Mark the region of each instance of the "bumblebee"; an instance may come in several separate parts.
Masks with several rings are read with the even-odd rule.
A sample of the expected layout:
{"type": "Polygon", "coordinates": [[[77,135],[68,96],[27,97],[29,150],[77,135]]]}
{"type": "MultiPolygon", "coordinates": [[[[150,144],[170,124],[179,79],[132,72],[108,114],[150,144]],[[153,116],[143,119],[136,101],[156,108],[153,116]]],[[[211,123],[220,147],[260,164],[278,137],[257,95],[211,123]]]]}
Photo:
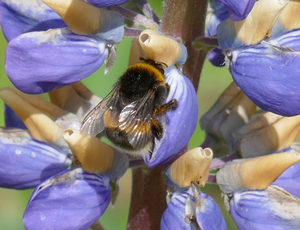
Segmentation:
{"type": "Polygon", "coordinates": [[[159,116],[170,110],[177,108],[177,100],[175,99],[165,103],[169,92],[169,86],[165,81],[163,66],[166,64],[147,59],[139,58],[144,62],[130,66],[119,79],[110,93],[89,112],[84,119],[81,128],[81,133],[90,136],[102,135],[107,137],[115,146],[123,151],[133,155],[146,155],[148,152],[151,156],[154,146],[155,138],[160,140],[164,133],[164,127],[163,122],[159,121],[159,116]]]}

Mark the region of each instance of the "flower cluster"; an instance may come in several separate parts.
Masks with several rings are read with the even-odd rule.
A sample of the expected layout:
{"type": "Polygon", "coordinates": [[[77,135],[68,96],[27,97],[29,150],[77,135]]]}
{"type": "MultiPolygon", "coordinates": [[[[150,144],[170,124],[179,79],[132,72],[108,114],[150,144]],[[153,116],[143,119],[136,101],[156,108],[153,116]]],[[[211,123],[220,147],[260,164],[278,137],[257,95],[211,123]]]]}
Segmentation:
{"type": "Polygon", "coordinates": [[[0,88],[0,97],[5,104],[5,127],[0,127],[0,187],[18,189],[35,188],[24,212],[23,223],[26,229],[102,229],[99,219],[105,212],[110,203],[115,204],[120,189],[119,181],[130,167],[133,173],[132,198],[127,229],[199,229],[206,230],[215,229],[226,230],[227,226],[219,206],[212,197],[200,191],[207,183],[218,185],[223,194],[225,206],[239,230],[268,229],[275,225],[277,229],[298,229],[300,224],[300,189],[298,185],[300,165],[300,149],[295,140],[300,130],[300,112],[298,74],[298,41],[300,30],[300,16],[291,17],[300,7],[300,1],[278,0],[215,0],[191,1],[184,5],[178,0],[165,0],[163,16],[159,18],[147,1],[58,0],[0,0],[0,25],[8,44],[6,49],[5,70],[14,87],[0,88]],[[198,122],[198,111],[197,91],[200,75],[205,57],[216,66],[227,66],[234,80],[221,95],[212,107],[200,118],[200,125],[207,137],[199,147],[189,150],[188,145],[198,122]],[[105,74],[112,69],[118,56],[116,48],[125,37],[132,38],[130,65],[105,98],[101,99],[90,91],[81,81],[105,65],[105,74]],[[35,94],[48,93],[49,101],[35,94]]]}

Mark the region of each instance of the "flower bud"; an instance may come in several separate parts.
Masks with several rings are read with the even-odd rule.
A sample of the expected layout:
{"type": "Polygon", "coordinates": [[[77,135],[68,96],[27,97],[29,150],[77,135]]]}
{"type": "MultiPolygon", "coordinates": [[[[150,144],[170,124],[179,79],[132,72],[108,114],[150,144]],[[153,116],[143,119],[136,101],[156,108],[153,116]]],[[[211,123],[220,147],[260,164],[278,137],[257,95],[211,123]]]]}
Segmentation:
{"type": "Polygon", "coordinates": [[[284,149],[288,147],[292,144],[300,130],[300,116],[290,117],[283,117],[270,112],[261,111],[254,115],[251,119],[247,124],[235,130],[232,134],[235,140],[235,149],[240,153],[243,158],[247,158],[265,155],[284,149]]]}
{"type": "Polygon", "coordinates": [[[33,140],[31,135],[27,130],[15,129],[0,128],[0,154],[1,158],[0,167],[0,185],[1,187],[17,189],[24,189],[33,188],[51,176],[61,171],[66,169],[71,165],[71,161],[67,154],[62,152],[61,150],[45,143],[33,140]]]}
{"type": "Polygon", "coordinates": [[[144,52],[147,59],[156,60],[154,61],[165,63],[169,67],[173,65],[178,63],[180,64],[184,64],[187,58],[187,50],[185,46],[168,37],[161,35],[157,32],[152,30],[144,30],[139,37],[139,42],[144,52]]]}
{"type": "Polygon", "coordinates": [[[290,31],[300,28],[300,17],[298,13],[300,9],[300,2],[298,1],[289,1],[287,5],[283,10],[278,17],[276,22],[272,30],[272,37],[275,37],[283,34],[290,31]]]}
{"type": "Polygon", "coordinates": [[[85,78],[100,68],[108,54],[108,50],[106,42],[95,37],[79,35],[75,35],[67,28],[50,30],[46,32],[35,32],[24,34],[13,40],[8,44],[6,60],[6,70],[9,77],[13,84],[20,90],[26,93],[35,94],[48,92],[66,86],[85,78]]]}
{"type": "Polygon", "coordinates": [[[248,159],[235,160],[224,165],[218,172],[216,176],[217,182],[223,192],[227,194],[238,191],[253,190],[260,190],[265,189],[275,180],[288,168],[294,164],[300,161],[300,154],[296,152],[282,152],[284,153],[279,153],[265,156],[248,159]]]}
{"type": "Polygon", "coordinates": [[[108,173],[114,177],[118,178],[122,177],[125,173],[129,165],[129,161],[126,155],[117,152],[110,146],[95,137],[90,137],[82,136],[79,131],[68,129],[62,133],[63,137],[69,146],[72,151],[76,161],[81,164],[84,169],[85,170],[90,173],[108,173]]]}
{"type": "Polygon", "coordinates": [[[0,23],[2,31],[6,39],[9,41],[18,36],[24,33],[35,31],[45,31],[52,28],[61,28],[67,26],[57,13],[56,13],[45,4],[44,4],[39,0],[34,1],[12,0],[2,0],[0,3],[0,23]]]}
{"type": "Polygon", "coordinates": [[[80,97],[88,101],[92,104],[96,105],[102,100],[98,96],[94,94],[81,82],[76,82],[71,85],[72,87],[80,97]]]}
{"type": "Polygon", "coordinates": [[[236,192],[230,202],[230,213],[237,227],[242,230],[248,230],[253,229],[257,230],[274,229],[284,229],[295,230],[299,229],[300,221],[300,200],[277,186],[270,186],[265,190],[258,190],[252,191],[236,192]]]}
{"type": "Polygon", "coordinates": [[[211,149],[208,148],[204,149],[198,147],[189,151],[184,154],[179,158],[167,169],[166,174],[168,184],[172,186],[183,188],[191,186],[191,184],[195,183],[203,188],[209,176],[210,169],[210,165],[213,157],[213,153],[211,149]]]}
{"type": "Polygon", "coordinates": [[[66,170],[58,174],[39,185],[34,191],[31,197],[24,214],[23,222],[26,229],[59,229],[63,230],[76,229],[86,229],[93,225],[104,213],[109,204],[111,191],[110,184],[110,179],[106,176],[94,174],[89,174],[80,168],[75,169],[66,170]]]}
{"type": "Polygon", "coordinates": [[[87,113],[96,105],[92,103],[83,98],[79,95],[77,93],[72,86],[67,86],[60,89],[52,91],[49,92],[50,101],[59,107],[76,115],[80,121],[81,122],[84,118],[87,113]]]}
{"type": "Polygon", "coordinates": [[[6,104],[12,108],[18,115],[22,120],[30,132],[31,135],[37,140],[48,143],[51,143],[61,147],[62,148],[67,147],[66,143],[61,136],[62,130],[53,120],[60,117],[64,116],[68,113],[61,109],[42,98],[35,95],[28,95],[23,93],[12,87],[7,87],[0,89],[0,96],[6,104]]]}
{"type": "Polygon", "coordinates": [[[201,128],[206,131],[206,138],[205,145],[207,142],[211,142],[208,146],[212,148],[216,156],[220,156],[228,154],[229,148],[235,142],[232,135],[234,130],[247,123],[251,116],[255,113],[256,107],[254,103],[250,101],[248,97],[237,87],[235,83],[232,83],[222,94],[211,108],[207,113],[203,115],[200,121],[201,128]]]}

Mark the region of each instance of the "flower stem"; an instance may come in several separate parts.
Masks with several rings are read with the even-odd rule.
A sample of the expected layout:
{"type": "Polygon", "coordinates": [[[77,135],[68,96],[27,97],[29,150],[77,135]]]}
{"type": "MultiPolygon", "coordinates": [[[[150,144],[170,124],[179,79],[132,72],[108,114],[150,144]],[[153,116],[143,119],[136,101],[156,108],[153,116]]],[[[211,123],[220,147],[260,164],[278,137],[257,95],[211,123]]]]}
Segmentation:
{"type": "MultiPolygon", "coordinates": [[[[192,82],[196,90],[197,90],[204,61],[207,53],[206,49],[196,50],[193,45],[193,40],[198,37],[204,35],[205,18],[207,5],[207,0],[197,1],[199,0],[165,0],[161,25],[160,30],[166,35],[183,38],[182,39],[188,51],[188,57],[187,61],[183,66],[183,72],[192,82]]],[[[164,179],[163,170],[166,166],[162,166],[150,169],[138,168],[133,168],[132,183],[133,181],[132,189],[131,204],[127,229],[132,230],[140,229],[147,230],[155,230],[160,229],[160,221],[163,213],[167,206],[165,198],[166,195],[167,185],[164,179]]],[[[188,150],[187,146],[180,154],[184,154],[188,150]]]]}
{"type": "Polygon", "coordinates": [[[221,168],[228,162],[233,160],[236,159],[240,158],[239,154],[236,152],[232,152],[234,153],[231,153],[221,158],[215,158],[213,159],[210,167],[210,171],[213,170],[221,168]]]}
{"type": "Polygon", "coordinates": [[[187,48],[188,53],[188,57],[187,61],[183,66],[183,74],[189,78],[194,85],[195,89],[197,89],[199,84],[200,76],[207,53],[206,49],[197,50],[193,45],[194,39],[200,36],[204,36],[205,22],[206,13],[207,5],[207,0],[165,0],[164,4],[162,20],[161,25],[161,31],[166,35],[170,35],[174,37],[181,37],[184,43],[187,48]]]}
{"type": "Polygon", "coordinates": [[[129,219],[127,229],[132,230],[140,229],[147,230],[155,230],[160,229],[160,220],[164,211],[166,207],[166,195],[167,185],[164,179],[162,166],[151,169],[143,168],[144,167],[136,168],[132,168],[132,186],[131,203],[129,215],[129,219]]]}
{"type": "Polygon", "coordinates": [[[150,29],[156,29],[158,28],[158,24],[151,20],[141,14],[139,14],[135,12],[122,7],[117,5],[113,6],[112,6],[109,8],[119,13],[124,17],[134,21],[150,29]]]}

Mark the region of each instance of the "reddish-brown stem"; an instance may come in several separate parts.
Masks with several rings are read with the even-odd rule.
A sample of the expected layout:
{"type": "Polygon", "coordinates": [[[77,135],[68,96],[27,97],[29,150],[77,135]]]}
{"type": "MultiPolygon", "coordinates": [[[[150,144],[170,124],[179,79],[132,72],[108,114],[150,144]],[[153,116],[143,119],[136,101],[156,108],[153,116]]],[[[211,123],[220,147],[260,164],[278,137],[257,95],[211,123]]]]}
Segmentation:
{"type": "MultiPolygon", "coordinates": [[[[188,57],[187,61],[183,66],[183,73],[191,80],[196,90],[198,87],[200,76],[207,51],[204,49],[200,50],[196,50],[193,45],[194,39],[204,35],[205,17],[206,16],[207,0],[165,0],[161,26],[160,29],[166,35],[170,35],[174,37],[181,37],[188,51],[188,57]]],[[[133,168],[133,182],[132,189],[131,204],[127,229],[134,230],[142,229],[145,230],[155,230],[160,229],[160,221],[163,213],[167,205],[165,199],[167,186],[163,176],[163,169],[167,166],[163,165],[152,169],[133,168]]],[[[183,154],[187,151],[188,147],[186,147],[179,155],[183,154]]]]}
{"type": "Polygon", "coordinates": [[[187,48],[188,53],[188,57],[187,61],[183,66],[183,72],[193,83],[196,90],[199,84],[200,76],[203,66],[205,58],[207,53],[206,49],[198,50],[194,49],[193,43],[194,39],[200,36],[204,36],[205,20],[207,5],[207,0],[165,0],[161,26],[161,30],[164,34],[182,38],[183,42],[187,48]]]}
{"type": "Polygon", "coordinates": [[[160,229],[160,220],[164,211],[166,207],[166,200],[165,202],[166,195],[167,185],[163,176],[163,168],[160,166],[152,169],[142,168],[132,168],[132,186],[131,203],[129,216],[129,220],[128,224],[127,229],[134,230],[142,229],[145,230],[155,230],[160,229]]]}

